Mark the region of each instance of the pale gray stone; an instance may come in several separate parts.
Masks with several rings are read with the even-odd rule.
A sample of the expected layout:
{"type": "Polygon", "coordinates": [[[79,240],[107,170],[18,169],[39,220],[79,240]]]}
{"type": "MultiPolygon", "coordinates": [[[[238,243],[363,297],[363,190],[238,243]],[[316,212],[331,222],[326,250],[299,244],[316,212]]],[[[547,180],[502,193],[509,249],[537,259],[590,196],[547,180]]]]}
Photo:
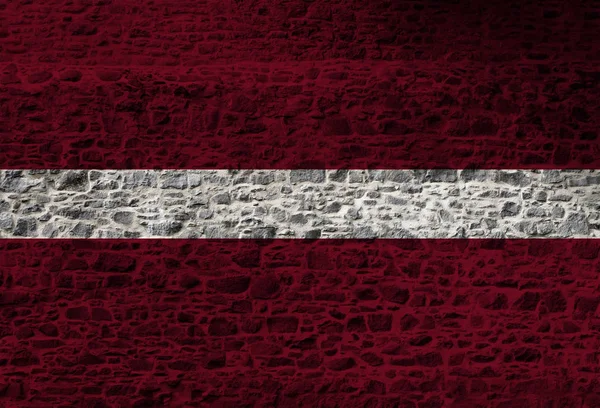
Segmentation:
{"type": "Polygon", "coordinates": [[[277,232],[277,228],[275,227],[260,227],[262,228],[257,228],[253,230],[251,234],[251,238],[256,239],[272,239],[276,237],[277,232]]]}
{"type": "Polygon", "coordinates": [[[33,188],[41,185],[44,180],[38,179],[32,179],[25,176],[22,171],[14,170],[10,170],[8,171],[4,171],[0,176],[0,192],[19,193],[25,193],[29,191],[33,188]]]}
{"type": "Polygon", "coordinates": [[[512,202],[505,202],[502,208],[501,215],[503,217],[513,217],[517,215],[520,212],[521,206],[516,203],[512,202]]]}
{"type": "Polygon", "coordinates": [[[0,213],[0,228],[5,230],[9,230],[13,228],[14,223],[11,215],[7,213],[0,213]]]}
{"type": "Polygon", "coordinates": [[[375,180],[382,181],[390,181],[396,183],[408,183],[414,181],[413,175],[411,172],[394,170],[387,170],[383,171],[381,177],[376,178],[375,180]]]}
{"type": "Polygon", "coordinates": [[[188,188],[187,172],[183,171],[170,171],[166,172],[162,175],[162,179],[160,187],[163,189],[178,189],[182,190],[188,188]]]}
{"type": "Polygon", "coordinates": [[[81,170],[78,171],[70,170],[61,174],[61,175],[56,182],[56,190],[76,191],[80,192],[89,190],[89,185],[88,172],[81,170]]]}
{"type": "Polygon", "coordinates": [[[0,172],[0,237],[144,238],[149,237],[182,238],[405,238],[431,238],[600,237],[600,210],[599,171],[595,170],[515,170],[180,170],[50,170],[30,171],[8,170],[0,172]]]}
{"type": "Polygon", "coordinates": [[[78,223],[70,230],[69,234],[73,237],[84,238],[88,238],[92,237],[95,227],[94,225],[87,223],[80,223],[82,222],[78,223]]]}
{"type": "Polygon", "coordinates": [[[561,234],[566,236],[577,235],[587,235],[589,232],[589,224],[587,218],[584,214],[580,213],[574,213],[568,215],[566,219],[560,228],[561,234]]]}
{"type": "Polygon", "coordinates": [[[476,169],[465,169],[460,172],[460,178],[462,181],[469,182],[473,181],[480,182],[486,181],[490,174],[488,171],[476,169]]]}
{"type": "Polygon", "coordinates": [[[133,223],[134,217],[134,213],[125,211],[119,211],[115,213],[113,217],[114,221],[120,224],[129,225],[133,223]]]}
{"type": "Polygon", "coordinates": [[[338,182],[344,182],[347,180],[348,174],[348,170],[336,170],[329,172],[329,173],[328,177],[329,181],[338,182]]]}
{"type": "Polygon", "coordinates": [[[158,173],[149,171],[132,171],[130,172],[126,172],[125,174],[123,186],[124,189],[132,189],[140,187],[156,187],[157,183],[158,173]]]}
{"type": "Polygon", "coordinates": [[[162,221],[164,222],[150,223],[148,226],[148,232],[153,236],[171,236],[177,233],[182,230],[183,226],[182,222],[174,221],[162,221]]]}
{"type": "Polygon", "coordinates": [[[253,184],[262,185],[268,185],[274,182],[275,181],[275,177],[273,173],[269,172],[270,173],[254,174],[252,178],[252,182],[253,184]]]}
{"type": "Polygon", "coordinates": [[[321,230],[317,229],[312,229],[314,230],[309,230],[304,233],[303,238],[308,239],[316,239],[320,238],[322,234],[321,230]]]}
{"type": "Polygon", "coordinates": [[[226,193],[220,193],[215,195],[212,199],[214,203],[219,204],[227,205],[231,203],[231,199],[229,193],[224,192],[226,193]]]}
{"type": "Polygon", "coordinates": [[[432,182],[439,182],[452,183],[458,180],[458,172],[455,170],[431,170],[429,174],[432,182]]]}
{"type": "Polygon", "coordinates": [[[37,223],[35,219],[31,218],[21,218],[17,220],[16,225],[13,231],[13,235],[20,237],[33,237],[37,236],[37,223]]]}
{"type": "Polygon", "coordinates": [[[531,179],[522,171],[497,171],[496,174],[496,182],[503,183],[518,187],[522,187],[527,186],[531,184],[531,179]]]}
{"type": "Polygon", "coordinates": [[[321,183],[325,182],[326,174],[325,170],[291,170],[290,175],[290,181],[293,183],[304,182],[321,183]]]}

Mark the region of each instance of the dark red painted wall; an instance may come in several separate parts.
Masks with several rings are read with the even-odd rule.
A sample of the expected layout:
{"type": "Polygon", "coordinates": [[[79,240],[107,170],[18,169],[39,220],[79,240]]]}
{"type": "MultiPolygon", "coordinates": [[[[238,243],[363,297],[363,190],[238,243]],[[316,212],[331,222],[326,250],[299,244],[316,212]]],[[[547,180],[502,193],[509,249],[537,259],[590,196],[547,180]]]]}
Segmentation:
{"type": "Polygon", "coordinates": [[[0,242],[0,405],[10,407],[124,407],[203,406],[218,407],[596,407],[600,402],[598,353],[600,325],[598,285],[600,241],[594,240],[380,240],[372,241],[230,240],[7,240],[0,242]]]}
{"type": "Polygon", "coordinates": [[[597,168],[600,164],[598,83],[600,6],[590,1],[287,1],[147,1],[75,1],[69,2],[12,1],[0,6],[4,23],[0,28],[0,168],[277,168],[597,168]]]}

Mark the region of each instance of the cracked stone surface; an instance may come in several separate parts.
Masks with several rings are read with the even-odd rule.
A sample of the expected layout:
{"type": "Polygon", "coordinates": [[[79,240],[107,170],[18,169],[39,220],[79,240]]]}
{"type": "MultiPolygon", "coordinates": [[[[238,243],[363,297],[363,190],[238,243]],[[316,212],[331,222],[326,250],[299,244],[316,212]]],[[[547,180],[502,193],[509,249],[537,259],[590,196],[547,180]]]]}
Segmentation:
{"type": "Polygon", "coordinates": [[[0,237],[83,238],[458,238],[600,237],[600,172],[595,170],[315,170],[7,170],[0,172],[0,237]]]}

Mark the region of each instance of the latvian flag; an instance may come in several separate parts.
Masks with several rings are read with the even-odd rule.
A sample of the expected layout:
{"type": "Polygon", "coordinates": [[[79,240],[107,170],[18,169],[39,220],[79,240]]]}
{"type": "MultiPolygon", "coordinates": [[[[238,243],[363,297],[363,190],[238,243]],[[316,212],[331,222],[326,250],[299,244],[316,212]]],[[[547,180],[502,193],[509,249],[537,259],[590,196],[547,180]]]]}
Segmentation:
{"type": "Polygon", "coordinates": [[[0,10],[0,407],[47,407],[414,408],[461,407],[526,408],[600,407],[600,138],[599,5],[591,2],[509,1],[296,0],[274,1],[183,0],[136,2],[130,0],[6,1],[0,10]]]}

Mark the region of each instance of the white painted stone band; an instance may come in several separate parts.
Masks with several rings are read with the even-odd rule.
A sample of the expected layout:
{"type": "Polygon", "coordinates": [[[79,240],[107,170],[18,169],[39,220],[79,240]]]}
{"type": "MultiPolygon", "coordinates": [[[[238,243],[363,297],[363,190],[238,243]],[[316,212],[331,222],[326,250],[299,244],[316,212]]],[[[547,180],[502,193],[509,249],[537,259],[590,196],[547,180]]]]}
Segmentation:
{"type": "Polygon", "coordinates": [[[499,238],[600,237],[600,171],[594,170],[348,170],[184,170],[180,171],[118,170],[14,170],[0,172],[0,238],[7,238],[287,238],[499,238]]]}

